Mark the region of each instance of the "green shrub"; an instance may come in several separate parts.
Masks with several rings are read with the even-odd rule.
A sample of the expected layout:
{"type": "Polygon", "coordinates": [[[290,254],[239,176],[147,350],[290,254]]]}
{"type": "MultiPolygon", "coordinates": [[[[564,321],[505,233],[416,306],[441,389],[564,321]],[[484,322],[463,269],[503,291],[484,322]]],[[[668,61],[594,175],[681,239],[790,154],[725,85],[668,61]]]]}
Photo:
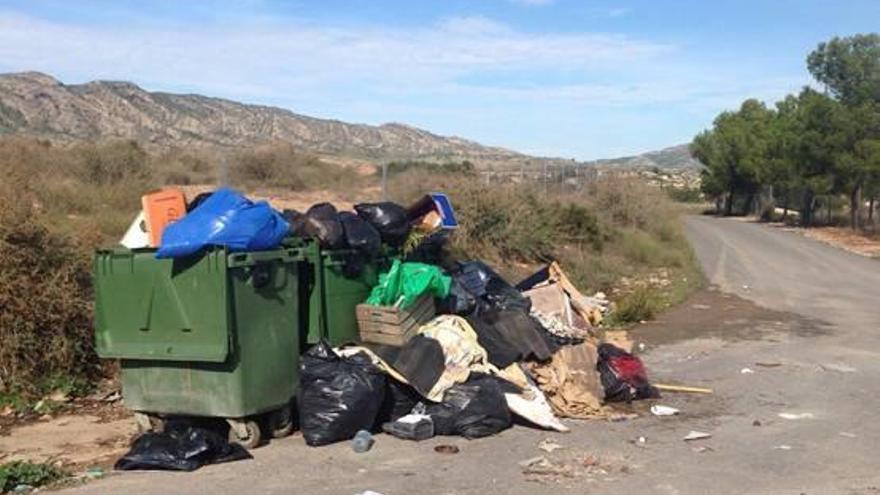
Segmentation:
{"type": "Polygon", "coordinates": [[[613,325],[619,325],[630,324],[652,319],[656,313],[661,308],[661,304],[657,298],[657,294],[652,290],[644,287],[640,287],[624,296],[616,302],[616,306],[609,319],[609,323],[613,325]]]}
{"type": "Polygon", "coordinates": [[[19,485],[25,485],[33,487],[39,487],[63,478],[68,474],[61,469],[45,463],[34,463],[22,461],[14,461],[0,465],[0,493],[12,492],[19,485]]]}

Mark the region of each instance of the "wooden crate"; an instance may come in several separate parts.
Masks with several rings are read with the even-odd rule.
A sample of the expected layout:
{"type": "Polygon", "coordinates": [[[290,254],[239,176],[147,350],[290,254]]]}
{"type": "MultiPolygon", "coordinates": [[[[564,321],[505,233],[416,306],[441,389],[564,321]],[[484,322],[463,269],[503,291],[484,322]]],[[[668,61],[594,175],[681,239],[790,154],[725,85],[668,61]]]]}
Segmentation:
{"type": "Polygon", "coordinates": [[[360,336],[362,341],[372,343],[397,346],[403,345],[417,330],[420,326],[433,318],[436,312],[433,296],[422,296],[410,308],[402,309],[389,306],[376,306],[365,304],[357,305],[356,312],[360,336]]]}

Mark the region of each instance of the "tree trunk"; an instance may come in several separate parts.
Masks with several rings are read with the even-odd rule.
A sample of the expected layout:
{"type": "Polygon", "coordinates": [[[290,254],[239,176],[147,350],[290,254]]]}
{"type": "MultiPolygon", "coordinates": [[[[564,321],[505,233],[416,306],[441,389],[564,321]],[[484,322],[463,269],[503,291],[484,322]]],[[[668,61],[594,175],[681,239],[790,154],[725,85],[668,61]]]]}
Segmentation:
{"type": "Polygon", "coordinates": [[[832,204],[831,197],[827,197],[827,215],[826,224],[830,226],[832,223],[832,204]]]}
{"type": "Polygon", "coordinates": [[[868,222],[871,226],[873,230],[874,224],[874,216],[875,198],[871,197],[869,203],[868,218],[868,222]]]}
{"type": "Polygon", "coordinates": [[[747,197],[744,205],[743,206],[743,215],[749,215],[755,212],[755,193],[750,192],[747,197]]]}
{"type": "Polygon", "coordinates": [[[772,221],[776,204],[774,196],[774,190],[772,185],[767,185],[765,186],[761,186],[761,190],[758,199],[758,216],[763,221],[772,221]]]}
{"type": "Polygon", "coordinates": [[[800,215],[801,226],[805,227],[809,227],[812,225],[813,217],[813,212],[815,201],[814,195],[811,190],[806,190],[803,194],[800,215]]]}
{"type": "Polygon", "coordinates": [[[785,223],[787,219],[788,211],[788,207],[787,205],[783,207],[782,223],[785,223]]]}
{"type": "Polygon", "coordinates": [[[734,193],[732,190],[728,192],[725,208],[725,216],[732,216],[733,208],[734,193]]]}
{"type": "Polygon", "coordinates": [[[853,188],[850,195],[850,197],[851,229],[856,230],[861,229],[861,196],[862,186],[860,181],[853,188]]]}

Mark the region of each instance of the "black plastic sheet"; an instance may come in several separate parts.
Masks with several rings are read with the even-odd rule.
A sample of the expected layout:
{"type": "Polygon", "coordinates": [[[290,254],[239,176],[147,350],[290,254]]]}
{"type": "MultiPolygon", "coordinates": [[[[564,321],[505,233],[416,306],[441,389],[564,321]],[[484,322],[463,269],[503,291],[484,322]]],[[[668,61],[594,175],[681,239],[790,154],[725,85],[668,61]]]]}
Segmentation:
{"type": "Polygon", "coordinates": [[[226,438],[214,431],[200,427],[177,425],[170,423],[164,432],[149,432],[142,435],[133,443],[129,452],[116,462],[114,469],[119,470],[160,470],[193,471],[205,465],[252,458],[250,454],[241,445],[228,442],[226,438]]]}
{"type": "Polygon", "coordinates": [[[339,220],[342,225],[346,241],[349,247],[357,250],[367,256],[372,258],[378,255],[381,247],[381,238],[379,232],[370,224],[353,212],[339,212],[339,220]]]}

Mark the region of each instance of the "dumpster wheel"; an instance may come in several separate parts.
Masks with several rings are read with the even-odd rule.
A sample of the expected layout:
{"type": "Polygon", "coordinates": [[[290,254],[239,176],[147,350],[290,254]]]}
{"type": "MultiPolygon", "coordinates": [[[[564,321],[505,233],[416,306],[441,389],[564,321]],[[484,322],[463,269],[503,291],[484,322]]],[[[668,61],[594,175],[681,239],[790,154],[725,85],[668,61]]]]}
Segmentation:
{"type": "Polygon", "coordinates": [[[262,434],[259,426],[257,422],[253,420],[231,419],[227,419],[229,426],[229,441],[238,443],[247,449],[252,449],[260,445],[262,440],[262,434]]]}
{"type": "Polygon", "coordinates": [[[271,412],[268,418],[269,430],[273,439],[288,437],[293,431],[293,424],[291,407],[287,405],[278,410],[271,412]]]}

